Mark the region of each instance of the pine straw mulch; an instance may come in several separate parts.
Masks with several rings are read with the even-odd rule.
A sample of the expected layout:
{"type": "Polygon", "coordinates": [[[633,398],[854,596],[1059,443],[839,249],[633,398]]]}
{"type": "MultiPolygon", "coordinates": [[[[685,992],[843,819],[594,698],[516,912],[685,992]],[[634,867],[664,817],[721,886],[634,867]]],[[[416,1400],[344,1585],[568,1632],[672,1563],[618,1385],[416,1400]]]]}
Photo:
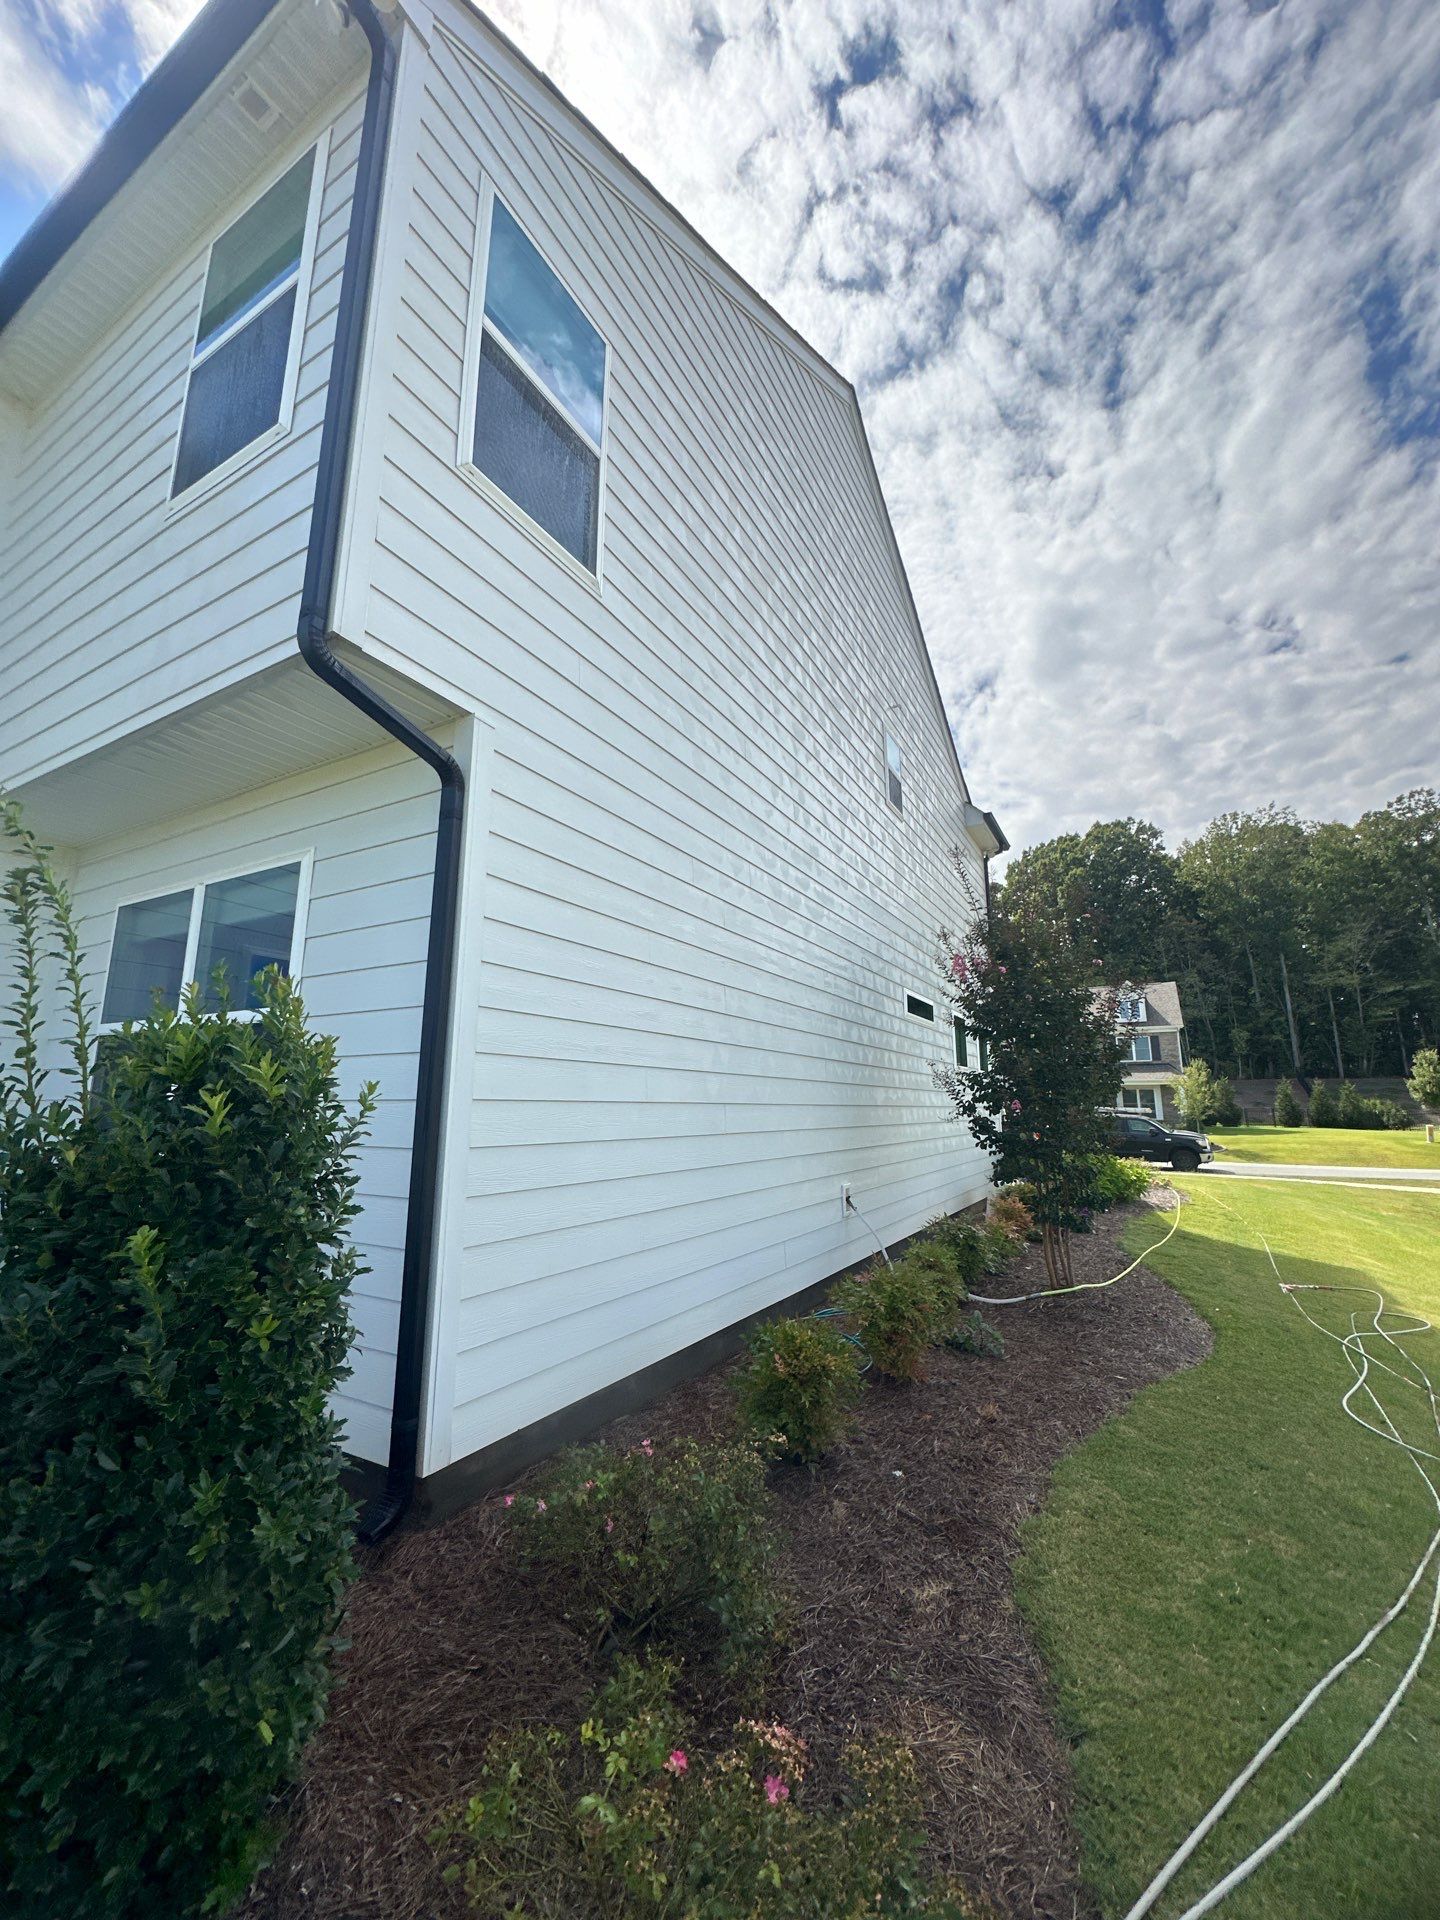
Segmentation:
{"type": "MultiPolygon", "coordinates": [[[[988,1312],[1007,1342],[1003,1359],[935,1351],[925,1384],[866,1391],[855,1436],[815,1474],[789,1468],[772,1476],[794,1616],[780,1669],[765,1689],[766,1710],[807,1737],[814,1753],[807,1798],[834,1777],[840,1747],[855,1735],[898,1734],[913,1747],[920,1769],[931,1860],[984,1891],[1011,1920],[1079,1920],[1095,1912],[1079,1877],[1067,1747],[1056,1726],[1044,1672],[1011,1597],[1019,1523],[1043,1502],[1054,1464],[1147,1384],[1206,1356],[1210,1330],[1176,1293],[1142,1267],[1112,1290],[988,1312]]],[[[253,1920],[476,1920],[460,1893],[443,1882],[427,1833],[471,1789],[488,1736],[527,1719],[574,1724],[596,1681],[588,1648],[559,1620],[553,1595],[517,1571],[504,1546],[501,1508],[492,1498],[429,1530],[402,1533],[373,1556],[352,1598],[339,1686],[288,1809],[286,1838],[240,1912],[253,1920]]],[[[674,1390],[644,1414],[613,1423],[603,1436],[621,1444],[687,1432],[718,1438],[733,1429],[727,1365],[674,1390]]],[[[1076,1281],[1106,1278],[1126,1262],[1117,1242],[1127,1208],[1075,1243],[1076,1281]]],[[[980,1289],[1012,1295],[1046,1284],[1036,1248],[980,1289]]],[[[708,1703],[717,1732],[734,1720],[734,1701],[708,1703]]]]}

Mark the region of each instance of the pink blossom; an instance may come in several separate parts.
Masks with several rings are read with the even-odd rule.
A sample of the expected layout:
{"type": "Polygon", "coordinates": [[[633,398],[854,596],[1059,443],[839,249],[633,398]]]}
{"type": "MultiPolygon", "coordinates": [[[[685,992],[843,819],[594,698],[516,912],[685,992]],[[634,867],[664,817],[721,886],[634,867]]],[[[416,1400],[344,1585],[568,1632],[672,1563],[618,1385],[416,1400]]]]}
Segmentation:
{"type": "Polygon", "coordinates": [[[588,1491],[594,1489],[596,1483],[593,1479],[591,1480],[587,1480],[584,1484],[584,1490],[588,1491]]]}
{"type": "Polygon", "coordinates": [[[1021,1110],[1021,1103],[1017,1100],[1012,1100],[1011,1105],[1011,1111],[1018,1114],[1021,1110]]]}
{"type": "Polygon", "coordinates": [[[686,1753],[682,1750],[676,1749],[671,1752],[665,1764],[666,1769],[677,1775],[685,1773],[688,1768],[688,1759],[686,1753]]]}
{"type": "Polygon", "coordinates": [[[640,1444],[640,1451],[648,1458],[653,1456],[654,1449],[652,1441],[647,1437],[640,1444]]]}
{"type": "Polygon", "coordinates": [[[1008,968],[1003,964],[998,965],[998,972],[1002,975],[1007,974],[1008,968]]]}
{"type": "Polygon", "coordinates": [[[607,1516],[605,1524],[605,1533],[608,1535],[613,1532],[614,1526],[614,1521],[613,1516],[607,1516]]]}
{"type": "Polygon", "coordinates": [[[969,969],[963,954],[956,952],[952,959],[952,976],[965,981],[969,976],[969,969]]]}
{"type": "Polygon", "coordinates": [[[504,1496],[503,1505],[506,1509],[514,1505],[515,1496],[512,1492],[504,1496]]]}
{"type": "Polygon", "coordinates": [[[771,1806],[776,1805],[789,1798],[789,1787],[780,1775],[766,1775],[764,1781],[764,1795],[771,1806]]]}
{"type": "Polygon", "coordinates": [[[537,1499],[536,1504],[536,1513],[544,1513],[547,1509],[547,1504],[545,1500],[541,1499],[537,1499]]]}

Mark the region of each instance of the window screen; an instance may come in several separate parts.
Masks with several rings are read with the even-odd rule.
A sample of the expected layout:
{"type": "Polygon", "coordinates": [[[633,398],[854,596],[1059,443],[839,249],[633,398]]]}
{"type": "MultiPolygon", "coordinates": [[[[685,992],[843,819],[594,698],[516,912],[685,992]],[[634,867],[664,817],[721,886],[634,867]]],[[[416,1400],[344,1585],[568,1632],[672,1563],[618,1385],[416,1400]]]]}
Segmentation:
{"type": "Polygon", "coordinates": [[[607,352],[602,338],[498,198],[492,204],[473,447],[473,461],[509,498],[589,570],[597,561],[601,455],[607,352]]]}
{"type": "Polygon", "coordinates": [[[211,248],[172,484],[172,496],[178,495],[277,424],[281,417],[297,313],[299,272],[314,180],[316,151],[310,150],[220,237],[211,248]]]}
{"type": "Polygon", "coordinates": [[[102,1006],[102,1021],[113,1022],[143,1018],[150,1010],[157,990],[168,1006],[178,1005],[184,973],[194,892],[188,889],[119,908],[102,1006]]]}

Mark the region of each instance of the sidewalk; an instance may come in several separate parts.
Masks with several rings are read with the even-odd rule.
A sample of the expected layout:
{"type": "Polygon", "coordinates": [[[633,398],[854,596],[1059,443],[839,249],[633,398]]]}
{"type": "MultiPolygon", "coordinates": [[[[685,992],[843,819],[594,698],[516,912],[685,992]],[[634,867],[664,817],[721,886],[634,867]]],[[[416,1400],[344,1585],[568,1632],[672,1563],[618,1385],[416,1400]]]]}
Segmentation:
{"type": "Polygon", "coordinates": [[[1391,1186],[1410,1191],[1440,1191],[1440,1169],[1325,1166],[1253,1163],[1222,1163],[1218,1160],[1199,1169],[1204,1174],[1232,1178],[1265,1179],[1330,1182],[1348,1185],[1391,1186]]]}

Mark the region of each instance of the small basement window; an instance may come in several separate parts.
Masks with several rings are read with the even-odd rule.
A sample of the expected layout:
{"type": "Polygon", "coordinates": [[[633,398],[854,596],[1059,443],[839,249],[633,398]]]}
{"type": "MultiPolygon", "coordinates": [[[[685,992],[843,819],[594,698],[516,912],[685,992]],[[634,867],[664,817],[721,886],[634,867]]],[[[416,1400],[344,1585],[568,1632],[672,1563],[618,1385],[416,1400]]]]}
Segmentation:
{"type": "Polygon", "coordinates": [[[259,1006],[255,977],[273,965],[292,976],[298,965],[308,860],[299,860],[258,872],[218,879],[189,888],[120,906],[117,913],[102,1007],[102,1022],[109,1026],[148,1015],[157,994],[167,1007],[178,1007],[186,982],[200,980],[203,1006],[213,1010],[219,1003],[213,974],[223,963],[233,1011],[253,1011],[259,1006]]]}
{"type": "Polygon", "coordinates": [[[913,993],[907,993],[905,997],[906,1014],[925,1020],[934,1022],[934,1008],[933,1003],[913,993]]]}
{"type": "Polygon", "coordinates": [[[901,748],[893,736],[887,732],[885,736],[885,767],[887,799],[897,811],[903,812],[903,766],[901,748]]]}
{"type": "Polygon", "coordinates": [[[287,430],[293,402],[307,262],[313,250],[322,167],[318,145],[295,162],[211,246],[188,378],[171,486],[175,499],[267,438],[287,430]]]}
{"type": "Polygon", "coordinates": [[[597,572],[607,363],[606,342],[502,202],[492,194],[484,263],[482,320],[474,381],[474,431],[465,460],[588,572],[597,572]]]}

